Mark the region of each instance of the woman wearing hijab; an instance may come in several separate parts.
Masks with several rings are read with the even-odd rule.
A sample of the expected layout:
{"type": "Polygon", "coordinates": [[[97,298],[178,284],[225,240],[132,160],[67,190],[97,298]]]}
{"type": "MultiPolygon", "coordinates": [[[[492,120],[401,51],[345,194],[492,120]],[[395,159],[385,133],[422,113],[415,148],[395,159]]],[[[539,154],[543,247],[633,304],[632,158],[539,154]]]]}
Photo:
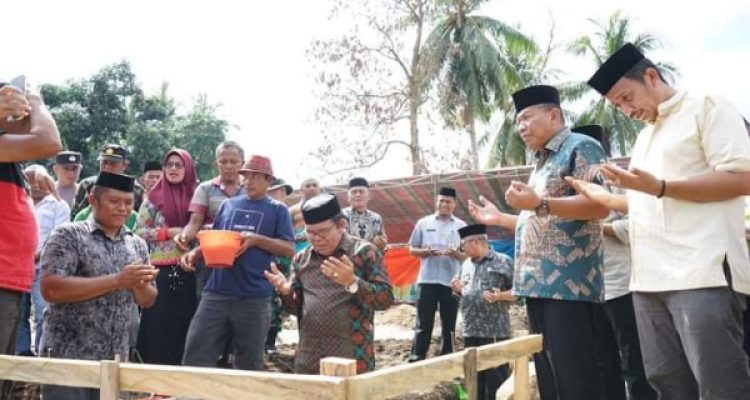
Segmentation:
{"type": "Polygon", "coordinates": [[[196,182],[196,173],[192,157],[185,150],[173,149],[166,154],[163,164],[163,174],[149,193],[140,210],[135,233],[149,242],[151,262],[160,269],[156,282],[159,294],[153,307],[143,310],[136,347],[143,362],[156,364],[179,365],[183,355],[186,334],[197,305],[195,275],[191,272],[187,272],[179,267],[181,253],[173,239],[189,221],[188,209],[195,190],[196,182]]]}

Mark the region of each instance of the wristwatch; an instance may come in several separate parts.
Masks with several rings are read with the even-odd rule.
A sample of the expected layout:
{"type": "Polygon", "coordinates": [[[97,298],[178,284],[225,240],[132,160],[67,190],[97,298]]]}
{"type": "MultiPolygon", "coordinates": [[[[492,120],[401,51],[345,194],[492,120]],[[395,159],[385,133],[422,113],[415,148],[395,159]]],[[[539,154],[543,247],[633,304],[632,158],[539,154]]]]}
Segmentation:
{"type": "Polygon", "coordinates": [[[535,208],[535,212],[537,217],[545,217],[549,216],[549,206],[548,199],[546,198],[542,198],[539,205],[535,208]]]}
{"type": "Polygon", "coordinates": [[[353,294],[357,293],[357,292],[359,289],[359,278],[355,276],[355,280],[352,284],[345,286],[345,289],[348,293],[353,294]]]}

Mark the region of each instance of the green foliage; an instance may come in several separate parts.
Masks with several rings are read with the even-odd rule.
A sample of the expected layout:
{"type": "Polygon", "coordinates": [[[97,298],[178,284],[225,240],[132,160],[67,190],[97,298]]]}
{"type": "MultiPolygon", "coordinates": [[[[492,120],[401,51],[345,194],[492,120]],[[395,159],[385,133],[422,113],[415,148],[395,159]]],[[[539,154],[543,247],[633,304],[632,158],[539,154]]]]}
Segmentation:
{"type": "Polygon", "coordinates": [[[215,149],[225,138],[229,125],[226,120],[219,118],[216,114],[218,106],[210,104],[206,97],[202,95],[198,99],[188,114],[177,118],[177,125],[175,131],[175,142],[190,152],[194,159],[198,175],[201,180],[207,180],[216,174],[213,165],[215,158],[215,149]]]}
{"type": "Polygon", "coordinates": [[[475,128],[475,121],[488,122],[494,113],[503,107],[510,94],[509,83],[517,79],[517,72],[507,56],[507,46],[515,46],[526,51],[534,51],[537,45],[528,37],[513,27],[493,18],[471,14],[484,1],[451,0],[439,2],[444,11],[443,18],[439,21],[426,40],[423,66],[427,79],[439,85],[441,115],[449,128],[465,128],[470,136],[472,148],[473,168],[478,168],[477,143],[475,128]]]}
{"type": "Polygon", "coordinates": [[[99,172],[97,157],[101,147],[109,142],[125,145],[131,152],[128,173],[136,176],[141,174],[144,163],[151,160],[161,160],[170,148],[178,147],[187,150],[196,160],[199,178],[203,180],[208,179],[214,174],[211,165],[214,159],[213,150],[224,139],[229,126],[228,122],[217,116],[218,105],[210,105],[205,96],[201,96],[185,115],[178,115],[176,102],[168,95],[168,87],[165,82],[157,95],[148,95],[143,92],[128,62],[124,61],[105,67],[91,77],[76,81],[71,80],[61,85],[42,85],[41,92],[58,126],[65,149],[82,152],[84,168],[83,177],[99,172]]]}

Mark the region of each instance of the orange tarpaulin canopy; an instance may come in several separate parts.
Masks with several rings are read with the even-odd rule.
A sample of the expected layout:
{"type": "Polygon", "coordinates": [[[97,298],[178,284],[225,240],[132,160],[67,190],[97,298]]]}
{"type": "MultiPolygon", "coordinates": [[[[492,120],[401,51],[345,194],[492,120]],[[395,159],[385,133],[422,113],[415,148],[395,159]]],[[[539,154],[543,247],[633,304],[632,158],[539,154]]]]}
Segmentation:
{"type": "Polygon", "coordinates": [[[401,248],[395,248],[389,249],[385,252],[384,263],[388,272],[393,287],[398,287],[407,286],[415,283],[420,269],[420,263],[418,258],[410,255],[408,246],[401,248]]]}

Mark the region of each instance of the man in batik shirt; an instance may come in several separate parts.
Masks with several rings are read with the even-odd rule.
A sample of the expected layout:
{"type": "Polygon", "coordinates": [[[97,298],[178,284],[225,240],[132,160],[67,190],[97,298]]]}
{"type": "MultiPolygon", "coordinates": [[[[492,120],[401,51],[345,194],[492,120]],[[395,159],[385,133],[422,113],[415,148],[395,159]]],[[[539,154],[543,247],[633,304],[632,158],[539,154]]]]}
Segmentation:
{"type": "Polygon", "coordinates": [[[605,398],[596,359],[593,320],[593,305],[604,301],[602,265],[602,220],[610,213],[607,208],[576,193],[565,181],[565,176],[592,182],[602,182],[597,170],[605,160],[605,152],[596,141],[584,135],[572,132],[566,127],[557,89],[540,84],[526,88],[513,94],[518,132],[528,148],[536,152],[538,162],[527,185],[513,180],[505,195],[508,204],[521,212],[518,216],[503,213],[480,197],[482,205],[469,202],[470,211],[475,221],[516,229],[516,255],[513,294],[525,298],[531,333],[543,334],[545,351],[534,355],[541,398],[545,400],[589,399],[596,400],[605,398]]]}
{"type": "Polygon", "coordinates": [[[344,208],[343,213],[348,223],[348,233],[353,236],[361,238],[374,244],[383,251],[387,243],[387,238],[385,233],[383,219],[379,214],[368,209],[370,197],[369,182],[363,178],[352,178],[349,183],[349,192],[348,192],[350,207],[344,208]]]}
{"type": "Polygon", "coordinates": [[[288,281],[275,265],[265,274],[279,292],[286,309],[298,317],[300,338],[295,360],[295,372],[306,374],[318,374],[320,359],[332,356],[349,358],[357,360],[357,373],[375,370],[373,311],[387,309],[393,302],[392,288],[379,251],[370,243],[346,234],[346,223],[336,197],[329,194],[323,194],[305,201],[301,208],[311,246],[296,255],[292,265],[292,278],[288,281]]]}
{"type": "MultiPolygon", "coordinates": [[[[45,316],[41,356],[85,360],[111,360],[117,355],[127,362],[130,343],[130,328],[134,305],[149,308],[156,300],[157,290],[153,282],[159,272],[150,262],[147,243],[123,226],[134,204],[134,178],[114,173],[101,172],[91,188],[89,200],[93,210],[92,217],[81,223],[65,224],[55,229],[49,237],[41,256],[41,285],[43,296],[49,303],[45,316]]],[[[98,390],[45,385],[42,390],[44,399],[67,400],[93,400],[99,398],[98,390]]]]}
{"type": "MultiPolygon", "coordinates": [[[[453,279],[451,286],[454,294],[460,296],[460,309],[463,316],[463,327],[462,332],[465,346],[470,347],[486,345],[508,339],[512,337],[509,310],[509,305],[516,299],[511,292],[513,273],[513,260],[504,254],[497,253],[490,247],[485,225],[477,224],[467,226],[458,230],[463,249],[468,257],[462,264],[460,274],[453,279]]],[[[508,364],[479,372],[477,380],[477,400],[494,400],[499,386],[511,375],[508,364]]]]}

